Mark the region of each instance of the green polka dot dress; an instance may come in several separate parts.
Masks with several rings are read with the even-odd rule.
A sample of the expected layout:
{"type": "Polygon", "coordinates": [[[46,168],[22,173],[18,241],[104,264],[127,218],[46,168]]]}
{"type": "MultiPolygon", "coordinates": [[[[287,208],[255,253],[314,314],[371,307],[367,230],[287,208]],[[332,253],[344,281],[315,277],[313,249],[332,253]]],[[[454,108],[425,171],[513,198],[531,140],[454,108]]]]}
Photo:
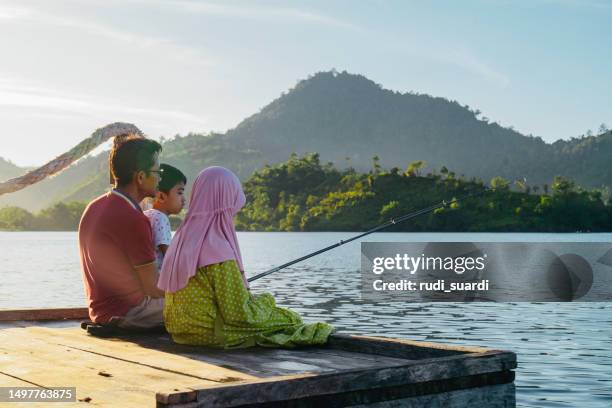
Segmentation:
{"type": "Polygon", "coordinates": [[[180,344],[199,345],[223,348],[242,348],[255,346],[292,348],[297,346],[325,344],[330,333],[334,330],[331,325],[321,322],[305,324],[297,313],[289,309],[277,307],[273,296],[268,293],[253,295],[246,288],[235,259],[199,268],[184,288],[174,293],[166,293],[164,312],[165,325],[175,342],[180,344]]]}

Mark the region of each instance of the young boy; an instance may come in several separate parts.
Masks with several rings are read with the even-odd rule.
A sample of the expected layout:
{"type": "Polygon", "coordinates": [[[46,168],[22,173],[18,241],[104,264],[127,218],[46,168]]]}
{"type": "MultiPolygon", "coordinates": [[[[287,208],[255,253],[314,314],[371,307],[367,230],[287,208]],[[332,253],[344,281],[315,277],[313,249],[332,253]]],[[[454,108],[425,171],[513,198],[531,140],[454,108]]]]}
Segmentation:
{"type": "Polygon", "coordinates": [[[160,164],[160,181],[158,185],[158,190],[153,204],[153,208],[145,211],[144,213],[149,219],[153,236],[158,272],[160,271],[166,251],[171,241],[171,228],[169,219],[169,215],[180,213],[185,204],[185,200],[184,193],[186,181],[186,177],[181,171],[174,167],[167,164],[160,164]]]}

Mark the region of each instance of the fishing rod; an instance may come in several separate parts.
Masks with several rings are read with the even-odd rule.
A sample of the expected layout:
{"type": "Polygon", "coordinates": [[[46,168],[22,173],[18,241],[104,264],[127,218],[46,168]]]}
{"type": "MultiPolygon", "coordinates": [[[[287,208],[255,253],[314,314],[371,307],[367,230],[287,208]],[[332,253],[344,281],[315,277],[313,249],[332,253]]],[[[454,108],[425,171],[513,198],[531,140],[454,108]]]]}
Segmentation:
{"type": "Polygon", "coordinates": [[[391,226],[399,224],[405,221],[447,206],[465,199],[481,195],[490,190],[486,188],[484,190],[477,192],[466,194],[459,198],[454,198],[450,201],[443,200],[436,204],[401,216],[397,218],[393,218],[367,231],[345,240],[341,240],[336,243],[281,265],[256,275],[247,279],[248,282],[251,282],[295,264],[353,241],[375,232],[382,230],[391,226]]]}

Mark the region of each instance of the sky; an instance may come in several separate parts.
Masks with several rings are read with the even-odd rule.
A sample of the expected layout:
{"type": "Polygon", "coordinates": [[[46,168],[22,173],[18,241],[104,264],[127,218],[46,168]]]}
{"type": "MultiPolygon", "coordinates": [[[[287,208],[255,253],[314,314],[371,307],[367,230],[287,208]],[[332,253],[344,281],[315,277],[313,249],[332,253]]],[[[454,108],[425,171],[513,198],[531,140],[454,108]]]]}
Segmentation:
{"type": "Polygon", "coordinates": [[[22,166],[40,165],[71,148],[98,128],[119,121],[134,123],[152,138],[197,132],[226,132],[313,73],[333,69],[361,74],[391,90],[441,96],[482,111],[482,115],[505,126],[552,141],[578,136],[605,123],[612,126],[612,82],[609,74],[612,63],[612,0],[508,0],[416,1],[352,0],[318,1],[70,0],[0,0],[0,156],[22,166]]]}

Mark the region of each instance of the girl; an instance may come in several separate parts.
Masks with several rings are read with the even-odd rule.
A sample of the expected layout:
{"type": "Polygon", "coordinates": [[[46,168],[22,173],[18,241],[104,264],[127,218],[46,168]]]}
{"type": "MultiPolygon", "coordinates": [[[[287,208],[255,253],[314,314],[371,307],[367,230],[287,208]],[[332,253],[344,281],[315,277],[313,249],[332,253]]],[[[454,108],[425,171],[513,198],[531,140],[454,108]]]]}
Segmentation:
{"type": "Polygon", "coordinates": [[[300,345],[324,344],[334,328],[327,323],[305,324],[297,313],[289,309],[277,307],[271,293],[251,295],[245,275],[232,217],[244,206],[246,199],[238,179],[230,170],[215,166],[204,169],[195,180],[186,217],[167,250],[160,276],[158,287],[166,292],[164,314],[166,328],[176,343],[227,348],[243,348],[257,345],[271,347],[294,347],[300,345]]]}

